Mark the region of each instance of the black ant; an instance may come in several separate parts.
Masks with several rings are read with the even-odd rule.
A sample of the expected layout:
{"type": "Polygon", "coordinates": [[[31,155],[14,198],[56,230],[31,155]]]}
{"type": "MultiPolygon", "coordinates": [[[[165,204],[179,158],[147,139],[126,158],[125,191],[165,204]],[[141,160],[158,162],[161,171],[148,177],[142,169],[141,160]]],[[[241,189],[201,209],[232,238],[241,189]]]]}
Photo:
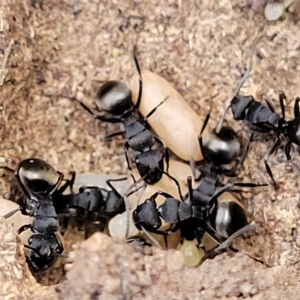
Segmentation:
{"type": "MultiPolygon", "coordinates": [[[[157,234],[164,235],[166,247],[167,246],[166,235],[179,230],[181,234],[181,239],[193,240],[196,238],[198,246],[202,246],[201,241],[205,231],[215,240],[220,244],[234,233],[248,224],[244,210],[239,204],[233,201],[217,201],[218,196],[225,192],[225,190],[212,196],[208,204],[204,206],[197,204],[196,205],[191,201],[175,199],[172,195],[159,190],[143,203],[137,206],[133,213],[133,220],[135,225],[139,230],[143,230],[148,236],[147,231],[157,234]],[[163,196],[165,200],[163,204],[158,207],[156,199],[159,195],[163,196]],[[160,229],[163,220],[170,228],[163,230],[160,229]]],[[[193,198],[190,190],[189,200],[193,198]]],[[[157,244],[150,236],[148,237],[156,244],[157,244]]]]}
{"type": "MultiPolygon", "coordinates": [[[[125,129],[109,134],[100,140],[105,141],[115,136],[125,134],[126,140],[124,147],[127,165],[130,172],[132,169],[128,154],[130,148],[135,154],[134,162],[142,180],[147,184],[155,184],[165,175],[169,177],[179,187],[178,181],[168,173],[169,159],[168,150],[162,141],[153,134],[147,127],[146,120],[154,113],[158,107],[164,103],[167,99],[162,100],[159,104],[148,113],[146,117],[141,117],[138,111],[141,102],[142,94],[142,87],[143,83],[140,69],[136,55],[136,50],[134,47],[134,60],[139,76],[139,90],[136,105],[132,101],[132,93],[126,83],[120,80],[109,81],[102,86],[97,92],[96,103],[97,108],[101,113],[96,113],[84,103],[73,97],[62,95],[62,96],[78,102],[84,109],[96,119],[106,122],[115,123],[122,123],[125,129]],[[164,169],[164,159],[167,165],[166,172],[164,169]]],[[[131,173],[135,183],[136,181],[131,173]]]]}
{"type": "MultiPolygon", "coordinates": [[[[263,98],[266,102],[266,106],[252,97],[254,96],[242,96],[238,95],[240,89],[250,74],[252,65],[252,59],[255,52],[254,47],[258,41],[256,40],[253,45],[251,50],[249,67],[243,77],[236,91],[235,95],[230,102],[230,104],[225,108],[225,114],[230,107],[235,120],[240,120],[244,121],[251,131],[259,133],[269,133],[274,132],[276,136],[276,139],[265,155],[264,160],[265,167],[275,187],[278,188],[278,186],[274,179],[271,169],[268,163],[270,157],[281,144],[280,136],[283,136],[287,142],[285,145],[285,154],[287,159],[298,173],[300,173],[299,167],[291,160],[290,152],[292,143],[300,146],[300,116],[299,107],[300,97],[296,98],[294,106],[294,119],[287,121],[285,118],[285,107],[284,100],[287,98],[283,92],[279,92],[279,102],[281,109],[281,114],[278,114],[271,103],[266,96],[263,95],[263,98]]],[[[222,126],[220,121],[220,126],[222,126]]]]}
{"type": "MultiPolygon", "coordinates": [[[[77,222],[85,223],[86,235],[86,239],[89,235],[88,231],[88,223],[96,224],[100,222],[100,228],[102,229],[106,227],[110,219],[119,214],[123,213],[126,209],[124,198],[114,187],[110,182],[119,181],[123,181],[128,179],[125,177],[123,178],[106,180],[106,183],[110,190],[103,188],[95,186],[86,186],[80,187],[78,193],[65,196],[66,203],[65,207],[66,215],[69,216],[69,209],[76,209],[76,216],[77,222]]],[[[134,190],[127,194],[129,196],[137,191],[134,190]]],[[[60,213],[64,213],[61,210],[60,213]]]]}
{"type": "MultiPolygon", "coordinates": [[[[23,246],[29,250],[26,259],[32,271],[37,272],[45,270],[53,264],[58,256],[63,256],[62,253],[64,249],[58,233],[59,224],[58,220],[51,196],[48,197],[38,196],[36,205],[34,207],[31,213],[34,219],[32,224],[26,224],[20,227],[17,232],[19,234],[30,228],[33,233],[28,240],[28,245],[23,246]]],[[[8,218],[9,214],[3,217],[8,218]]]]}
{"type": "Polygon", "coordinates": [[[22,192],[22,196],[15,201],[20,205],[20,208],[15,210],[5,217],[9,217],[20,210],[22,214],[32,216],[35,208],[39,201],[39,197],[46,198],[51,196],[54,202],[54,206],[61,206],[61,196],[68,187],[72,187],[76,175],[72,173],[72,176],[71,180],[64,180],[64,175],[60,172],[54,169],[53,167],[43,160],[36,158],[29,158],[21,161],[18,165],[15,171],[7,166],[1,168],[14,174],[18,182],[20,188],[22,192]],[[66,183],[60,186],[63,181],[66,183]]]}
{"type": "MultiPolygon", "coordinates": [[[[51,197],[53,200],[53,205],[58,216],[60,225],[60,232],[63,235],[68,226],[70,217],[72,214],[71,210],[75,208],[75,220],[78,224],[90,221],[96,222],[97,221],[101,223],[102,228],[105,228],[109,220],[116,215],[125,211],[125,202],[123,196],[113,187],[112,182],[119,181],[123,181],[127,179],[125,176],[117,179],[109,179],[105,181],[109,189],[93,186],[84,186],[80,187],[78,193],[73,193],[73,185],[75,181],[76,172],[71,172],[71,179],[61,186],[60,185],[64,179],[64,175],[60,172],[56,170],[49,164],[43,160],[36,158],[29,158],[20,162],[15,172],[11,169],[7,167],[4,169],[14,172],[24,196],[17,201],[21,207],[5,215],[8,218],[18,211],[25,215],[34,216],[35,209],[39,202],[40,197],[51,197]],[[71,194],[63,194],[69,186],[71,194]]],[[[129,196],[136,191],[134,190],[127,195],[129,196]]]]}
{"type": "MultiPolygon", "coordinates": [[[[222,166],[231,163],[236,159],[240,152],[241,145],[239,140],[233,129],[227,126],[220,129],[216,128],[203,140],[202,135],[208,123],[210,116],[209,112],[203,124],[199,137],[199,144],[205,163],[209,165],[209,171],[203,169],[199,178],[194,180],[200,181],[196,189],[192,189],[192,178],[190,175],[187,180],[188,190],[188,194],[180,200],[176,199],[169,194],[161,191],[156,193],[142,204],[137,207],[133,214],[133,219],[138,229],[164,235],[167,233],[180,229],[181,236],[189,240],[196,239],[199,245],[205,232],[212,236],[214,239],[220,243],[237,231],[248,224],[244,210],[237,202],[231,201],[218,202],[218,197],[227,191],[239,192],[242,191],[234,187],[251,187],[264,186],[267,184],[241,183],[229,183],[225,185],[220,182],[220,176],[236,177],[238,168],[241,166],[247,155],[251,139],[240,161],[235,170],[228,170],[222,166]],[[166,199],[160,207],[157,207],[156,199],[159,195],[163,195],[166,199]],[[158,230],[162,224],[161,219],[171,226],[167,231],[158,230]]],[[[192,170],[195,178],[195,162],[191,161],[192,170]]]]}

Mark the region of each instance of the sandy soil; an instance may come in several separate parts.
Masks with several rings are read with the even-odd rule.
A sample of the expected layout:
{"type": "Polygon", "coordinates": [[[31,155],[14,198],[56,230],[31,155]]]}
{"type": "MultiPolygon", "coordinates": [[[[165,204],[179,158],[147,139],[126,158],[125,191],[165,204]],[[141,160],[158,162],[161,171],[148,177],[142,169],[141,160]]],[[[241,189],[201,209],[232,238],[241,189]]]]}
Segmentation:
{"type": "MultiPolygon", "coordinates": [[[[42,157],[61,171],[125,173],[122,139],[116,139],[108,143],[101,143],[98,139],[115,126],[96,123],[76,105],[67,99],[58,98],[57,94],[63,91],[75,95],[91,105],[97,86],[108,79],[129,78],[135,72],[132,57],[132,46],[137,43],[141,67],[156,72],[172,83],[199,115],[203,116],[213,107],[212,124],[216,124],[225,102],[230,98],[245,70],[251,44],[258,34],[264,35],[257,47],[257,54],[251,75],[241,92],[259,97],[264,93],[272,98],[278,110],[278,91],[283,90],[287,96],[287,118],[292,117],[294,99],[300,94],[299,75],[300,57],[299,26],[300,1],[296,0],[280,20],[272,23],[265,20],[263,13],[265,1],[174,1],[140,1],[58,0],[3,0],[0,5],[0,56],[5,61],[6,52],[12,47],[9,58],[0,70],[1,97],[0,104],[0,163],[14,168],[21,159],[32,156],[42,157]]],[[[0,232],[0,287],[2,299],[137,299],[153,299],[159,297],[163,299],[296,299],[299,294],[299,250],[300,242],[298,234],[299,210],[298,176],[286,162],[284,152],[280,149],[271,157],[270,164],[275,176],[280,183],[280,188],[276,193],[271,187],[247,197],[244,201],[249,218],[259,225],[258,233],[239,244],[240,248],[263,261],[265,265],[255,262],[243,252],[233,256],[224,254],[196,269],[182,267],[175,251],[165,252],[154,249],[146,253],[100,234],[78,246],[73,258],[74,262],[65,282],[55,287],[43,287],[37,284],[28,272],[21,249],[16,242],[12,227],[1,221],[0,232]]],[[[266,150],[273,143],[270,137],[254,142],[240,176],[246,181],[269,181],[262,160],[266,150]]],[[[0,192],[5,198],[10,185],[0,180],[0,192]]],[[[245,138],[241,124],[227,119],[231,125],[245,138]]],[[[292,155],[295,163],[300,164],[298,150],[293,148],[292,155]]]]}

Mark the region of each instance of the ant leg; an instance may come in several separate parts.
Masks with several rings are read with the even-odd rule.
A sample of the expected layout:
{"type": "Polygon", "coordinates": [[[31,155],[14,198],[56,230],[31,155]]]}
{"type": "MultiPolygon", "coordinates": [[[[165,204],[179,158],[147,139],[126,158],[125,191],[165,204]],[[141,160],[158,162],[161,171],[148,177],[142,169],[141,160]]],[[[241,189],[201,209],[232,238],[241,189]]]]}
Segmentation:
{"type": "Polygon", "coordinates": [[[196,168],[196,164],[195,160],[191,157],[189,161],[190,169],[191,167],[192,174],[194,178],[194,182],[195,180],[196,182],[200,180],[201,176],[201,171],[196,168]],[[198,171],[199,175],[197,176],[196,172],[198,171]]]}
{"type": "Polygon", "coordinates": [[[62,173],[58,171],[56,172],[59,174],[59,178],[57,182],[51,191],[50,190],[48,195],[51,196],[56,190],[57,192],[58,187],[63,180],[64,176],[63,173],[62,173]]]}
{"type": "Polygon", "coordinates": [[[169,151],[165,144],[156,136],[154,134],[153,136],[156,142],[162,146],[164,148],[165,152],[165,156],[166,166],[167,164],[166,169],[167,174],[169,170],[169,159],[170,161],[169,155],[169,151]]]}
{"type": "Polygon", "coordinates": [[[167,147],[165,149],[165,154],[166,168],[166,172],[169,173],[169,162],[170,158],[169,155],[169,151],[167,147]]]}
{"type": "Polygon", "coordinates": [[[189,161],[189,163],[192,173],[194,180],[197,181],[196,178],[196,165],[195,160],[191,157],[189,161]]]}
{"type": "Polygon", "coordinates": [[[299,111],[299,107],[300,97],[297,97],[295,101],[294,108],[294,116],[295,118],[299,117],[300,113],[299,111]]]}
{"type": "Polygon", "coordinates": [[[57,254],[61,254],[62,253],[64,249],[63,244],[58,234],[55,233],[57,244],[57,248],[56,252],[57,254]]]}
{"type": "Polygon", "coordinates": [[[205,230],[201,228],[202,229],[198,228],[199,229],[195,230],[195,235],[197,242],[199,248],[203,247],[202,243],[202,239],[205,233],[205,230]]]}
{"type": "Polygon", "coordinates": [[[274,179],[273,174],[270,167],[268,163],[268,160],[270,157],[279,146],[281,142],[280,141],[279,136],[278,136],[275,141],[271,148],[268,150],[264,157],[265,169],[266,167],[267,172],[271,179],[273,183],[275,188],[278,188],[278,184],[276,183],[274,179]]]}
{"type": "Polygon", "coordinates": [[[18,229],[17,233],[20,234],[26,230],[30,228],[32,228],[32,224],[26,224],[22,226],[18,229]]]}
{"type": "Polygon", "coordinates": [[[7,166],[0,166],[0,169],[4,169],[4,170],[9,172],[15,174],[15,170],[7,166]]]}
{"type": "Polygon", "coordinates": [[[170,179],[174,181],[178,189],[178,192],[181,200],[183,200],[183,196],[181,190],[181,188],[177,179],[169,174],[165,172],[162,173],[164,174],[170,178],[170,179]]]}
{"type": "Polygon", "coordinates": [[[74,182],[75,184],[76,173],[75,171],[71,171],[70,173],[71,175],[71,179],[69,181],[70,190],[73,195],[74,190],[73,192],[73,190],[74,182]]]}
{"type": "Polygon", "coordinates": [[[67,215],[64,213],[58,213],[57,216],[59,224],[59,232],[60,232],[63,237],[68,227],[69,223],[69,215],[67,215]]]}
{"type": "Polygon", "coordinates": [[[155,200],[158,196],[159,195],[160,195],[166,198],[173,198],[173,196],[167,193],[160,190],[158,191],[151,196],[150,198],[152,201],[156,201],[155,200]]]}
{"type": "Polygon", "coordinates": [[[142,119],[146,122],[148,118],[152,115],[153,115],[153,114],[157,109],[159,107],[169,98],[169,95],[167,96],[156,106],[142,119]]]}
{"type": "Polygon", "coordinates": [[[188,191],[188,196],[187,200],[188,199],[187,203],[191,205],[193,205],[193,194],[192,181],[192,177],[190,176],[189,175],[187,179],[188,191]]]}
{"type": "Polygon", "coordinates": [[[144,182],[143,185],[142,185],[131,191],[127,194],[127,198],[128,197],[134,193],[135,193],[140,190],[142,190],[141,195],[138,196],[138,200],[137,202],[139,203],[141,197],[145,190],[147,186],[147,183],[144,182]]]}
{"type": "MultiPolygon", "coordinates": [[[[142,230],[155,246],[160,249],[163,249],[161,245],[158,242],[144,227],[140,225],[142,229],[142,230]]],[[[159,234],[164,236],[164,240],[166,236],[166,234],[158,231],[156,232],[152,232],[151,230],[152,233],[159,234]]],[[[167,248],[167,243],[166,245],[166,250],[167,248]]],[[[165,242],[166,244],[166,240],[165,239],[165,242]]]]}
{"type": "Polygon", "coordinates": [[[281,110],[283,120],[284,118],[285,120],[285,107],[284,100],[286,100],[286,98],[285,94],[281,91],[279,93],[279,99],[281,110]]]}
{"type": "Polygon", "coordinates": [[[143,84],[143,79],[142,79],[140,67],[138,62],[137,55],[136,56],[137,48],[135,44],[133,51],[133,54],[134,60],[139,77],[139,89],[137,101],[135,105],[134,104],[134,109],[139,109],[141,101],[142,96],[143,84]]]}
{"type": "Polygon", "coordinates": [[[127,177],[123,177],[121,178],[113,179],[109,179],[105,181],[108,187],[117,195],[121,198],[121,195],[119,193],[111,183],[112,182],[116,182],[123,181],[127,180],[127,177]]]}
{"type": "Polygon", "coordinates": [[[138,206],[142,196],[144,193],[146,189],[147,185],[148,184],[144,182],[144,183],[140,188],[136,189],[136,191],[140,189],[140,190],[139,194],[137,198],[137,202],[136,206],[138,206]]]}
{"type": "Polygon", "coordinates": [[[267,95],[264,94],[262,95],[263,101],[264,99],[267,105],[273,114],[274,112],[275,114],[275,110],[274,107],[270,101],[267,95]]]}
{"type": "Polygon", "coordinates": [[[242,166],[249,152],[250,145],[253,139],[254,134],[252,133],[249,140],[245,150],[243,154],[242,155],[240,160],[236,166],[233,171],[236,175],[236,177],[239,173],[240,169],[242,166]]]}
{"type": "Polygon", "coordinates": [[[89,107],[84,103],[76,98],[75,97],[63,94],[62,95],[58,95],[60,96],[67,99],[78,102],[83,108],[86,111],[96,119],[100,120],[104,122],[118,123],[121,122],[121,118],[118,118],[111,114],[107,113],[109,116],[110,117],[106,117],[102,115],[100,115],[96,113],[89,107]]]}
{"type": "Polygon", "coordinates": [[[225,185],[216,191],[211,197],[208,201],[208,205],[212,204],[213,202],[217,200],[217,198],[225,192],[229,191],[233,191],[235,186],[240,187],[249,187],[253,188],[256,187],[266,186],[269,184],[263,184],[249,183],[245,183],[241,182],[243,183],[229,183],[225,185]]]}
{"type": "Polygon", "coordinates": [[[105,137],[100,138],[100,141],[103,142],[111,140],[111,138],[116,137],[114,136],[118,136],[124,134],[124,131],[118,131],[111,133],[104,136],[105,137]]]}
{"type": "Polygon", "coordinates": [[[291,146],[292,142],[288,142],[285,147],[285,151],[286,157],[289,163],[290,162],[292,165],[294,170],[300,175],[300,170],[298,166],[291,160],[290,152],[291,150],[291,146]]]}
{"type": "Polygon", "coordinates": [[[21,209],[19,208],[17,209],[15,209],[8,213],[3,216],[3,218],[8,219],[9,218],[19,211],[21,211],[21,209]]]}
{"type": "Polygon", "coordinates": [[[128,238],[130,223],[130,207],[129,203],[128,196],[133,187],[135,186],[144,180],[144,177],[141,177],[139,180],[134,182],[128,189],[124,194],[123,198],[124,200],[126,212],[126,219],[127,217],[126,224],[125,236],[126,240],[128,238]]]}
{"type": "Polygon", "coordinates": [[[238,252],[238,250],[234,248],[230,247],[234,239],[243,234],[246,232],[252,231],[256,229],[256,226],[254,225],[250,225],[250,224],[243,227],[234,233],[230,236],[223,242],[218,246],[215,248],[211,250],[205,255],[205,259],[210,258],[210,259],[227,250],[228,249],[233,250],[233,252],[238,252]]]}
{"type": "Polygon", "coordinates": [[[70,181],[69,179],[65,180],[64,186],[63,184],[58,190],[58,191],[61,195],[69,186],[72,194],[73,192],[73,186],[75,181],[76,173],[75,171],[71,171],[70,173],[71,177],[70,181]]]}
{"type": "Polygon", "coordinates": [[[199,135],[198,137],[200,149],[202,154],[205,161],[208,162],[209,160],[206,155],[204,149],[203,141],[202,136],[202,135],[207,125],[210,118],[211,108],[205,119],[199,135]]]}
{"type": "Polygon", "coordinates": [[[128,156],[129,145],[128,140],[124,145],[124,149],[126,161],[129,172],[132,179],[135,184],[137,182],[134,176],[132,171],[132,167],[128,156]]]}

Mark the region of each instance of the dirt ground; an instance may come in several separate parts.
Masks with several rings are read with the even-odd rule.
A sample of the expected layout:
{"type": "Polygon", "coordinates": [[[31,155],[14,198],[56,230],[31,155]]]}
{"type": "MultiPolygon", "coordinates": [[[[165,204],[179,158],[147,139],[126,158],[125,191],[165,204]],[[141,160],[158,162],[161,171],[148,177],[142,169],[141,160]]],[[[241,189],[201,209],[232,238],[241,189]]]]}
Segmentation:
{"type": "MultiPolygon", "coordinates": [[[[292,117],[294,99],[299,96],[300,48],[299,34],[300,18],[300,0],[295,0],[279,21],[269,23],[263,15],[265,0],[231,1],[227,0],[213,1],[147,0],[134,1],[80,0],[2,0],[0,6],[0,55],[3,61],[11,45],[10,57],[0,70],[1,97],[0,104],[0,163],[14,168],[21,159],[37,155],[65,173],[71,170],[79,172],[125,173],[122,139],[116,139],[108,143],[101,143],[98,139],[115,126],[97,123],[79,107],[67,99],[56,97],[62,91],[72,94],[92,105],[92,99],[99,84],[109,79],[130,78],[135,71],[132,59],[132,47],[136,43],[142,69],[148,69],[159,74],[172,83],[199,115],[203,116],[213,107],[212,123],[216,124],[224,104],[233,93],[245,70],[251,44],[258,34],[264,35],[257,47],[257,54],[250,78],[240,92],[260,98],[263,92],[272,98],[278,110],[278,91],[283,90],[287,96],[287,118],[292,117]]],[[[0,299],[153,299],[159,297],[163,299],[298,299],[300,294],[299,273],[299,256],[300,238],[298,234],[300,218],[299,208],[298,175],[286,162],[284,152],[280,148],[270,160],[270,165],[281,188],[275,192],[271,186],[257,194],[247,195],[243,203],[247,208],[248,217],[259,226],[257,234],[239,244],[241,252],[235,255],[223,254],[193,270],[183,267],[176,251],[146,250],[134,249],[120,241],[98,234],[78,246],[73,257],[74,263],[65,281],[57,286],[44,287],[36,283],[27,270],[21,248],[10,225],[0,221],[0,299]],[[249,258],[244,251],[263,261],[264,265],[249,258]]],[[[263,156],[272,142],[271,137],[254,142],[240,176],[246,181],[269,182],[263,163],[263,156]]],[[[0,194],[6,199],[9,186],[1,180],[0,194]]],[[[231,121],[229,113],[229,123],[245,137],[240,123],[231,121]]],[[[298,151],[295,147],[292,152],[293,161],[300,166],[298,151]]]]}

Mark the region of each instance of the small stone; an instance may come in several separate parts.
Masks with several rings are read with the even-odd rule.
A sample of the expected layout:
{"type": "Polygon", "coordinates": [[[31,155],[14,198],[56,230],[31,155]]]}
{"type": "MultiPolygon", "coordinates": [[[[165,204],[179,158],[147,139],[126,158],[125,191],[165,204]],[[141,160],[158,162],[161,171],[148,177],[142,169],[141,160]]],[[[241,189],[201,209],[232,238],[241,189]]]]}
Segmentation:
{"type": "Polygon", "coordinates": [[[284,4],[282,3],[267,3],[266,7],[265,8],[265,16],[268,21],[275,21],[277,20],[283,15],[284,11],[284,4]]]}

